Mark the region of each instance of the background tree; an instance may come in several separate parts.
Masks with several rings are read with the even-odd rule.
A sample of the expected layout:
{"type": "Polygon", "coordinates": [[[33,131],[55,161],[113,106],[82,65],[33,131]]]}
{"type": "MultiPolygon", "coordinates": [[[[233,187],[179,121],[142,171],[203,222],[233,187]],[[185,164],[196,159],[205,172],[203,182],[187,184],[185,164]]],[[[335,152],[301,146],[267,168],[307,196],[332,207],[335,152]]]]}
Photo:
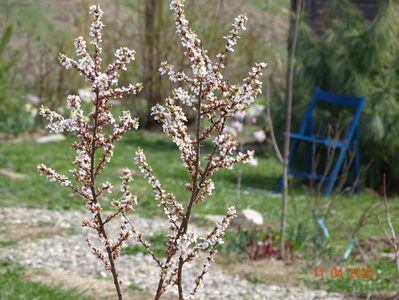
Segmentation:
{"type": "MultiPolygon", "coordinates": [[[[399,4],[395,1],[388,0],[383,2],[380,12],[371,23],[367,21],[359,10],[347,1],[331,1],[328,9],[331,25],[323,34],[318,35],[305,24],[301,24],[298,47],[297,64],[295,70],[294,99],[295,97],[293,121],[297,126],[304,114],[305,107],[316,87],[333,92],[367,97],[367,102],[361,120],[361,149],[363,165],[371,165],[364,179],[367,185],[377,188],[384,172],[391,181],[387,184],[392,188],[398,188],[399,170],[393,167],[399,164],[399,159],[396,154],[399,150],[399,142],[397,138],[399,131],[399,99],[399,42],[397,38],[399,31],[399,4]]],[[[323,112],[322,117],[325,123],[333,122],[337,120],[339,112],[331,110],[323,112]]]]}
{"type": "Polygon", "coordinates": [[[280,255],[282,259],[285,259],[285,238],[286,220],[288,201],[288,174],[289,160],[290,144],[291,122],[293,95],[294,73],[295,55],[297,44],[299,25],[303,0],[292,1],[292,8],[294,8],[295,12],[290,18],[290,27],[288,43],[288,63],[287,70],[286,93],[286,103],[285,126],[285,130],[283,154],[283,182],[282,205],[280,225],[280,255]]]}
{"type": "Polygon", "coordinates": [[[158,70],[162,60],[161,32],[163,27],[163,9],[165,0],[145,0],[145,35],[144,52],[143,50],[145,64],[144,71],[144,77],[143,82],[146,87],[145,91],[145,95],[147,102],[146,127],[153,127],[156,123],[151,116],[151,108],[158,103],[159,103],[162,98],[161,90],[162,84],[161,77],[158,70]]]}
{"type": "MultiPolygon", "coordinates": [[[[67,41],[84,31],[88,24],[82,11],[92,3],[87,0],[64,1],[60,0],[46,0],[34,1],[22,0],[20,1],[0,1],[0,32],[4,31],[4,23],[10,23],[14,25],[13,41],[9,46],[6,53],[23,48],[15,65],[15,69],[8,78],[10,89],[20,91],[22,97],[27,94],[36,96],[51,109],[64,110],[63,95],[76,92],[80,89],[89,87],[79,85],[79,77],[67,75],[66,71],[56,66],[54,57],[42,53],[65,53],[73,50],[67,41]],[[77,13],[66,17],[65,10],[73,10],[77,13]]],[[[104,63],[111,63],[115,44],[120,44],[136,48],[140,56],[140,67],[123,73],[120,79],[121,84],[127,84],[131,79],[145,83],[147,93],[140,95],[131,95],[129,100],[119,105],[133,111],[145,124],[148,119],[149,108],[166,97],[165,93],[172,85],[161,78],[157,72],[161,61],[166,60],[182,69],[189,66],[182,58],[182,50],[175,46],[179,43],[175,35],[173,20],[167,13],[167,2],[159,0],[116,0],[112,1],[98,0],[98,4],[102,5],[109,13],[103,18],[109,29],[104,35],[104,63]]],[[[262,58],[267,58],[270,68],[273,69],[272,93],[280,97],[284,94],[286,47],[288,0],[283,0],[277,3],[273,1],[245,0],[190,0],[186,2],[189,9],[188,16],[209,45],[209,53],[215,56],[224,43],[222,37],[230,20],[238,12],[246,12],[250,19],[251,33],[244,37],[234,56],[229,58],[225,63],[233,70],[225,75],[228,80],[235,81],[245,76],[243,65],[250,65],[262,58]]],[[[189,121],[193,122],[196,116],[188,114],[189,121]]],[[[155,124],[150,123],[144,125],[150,127],[155,124]]]]}

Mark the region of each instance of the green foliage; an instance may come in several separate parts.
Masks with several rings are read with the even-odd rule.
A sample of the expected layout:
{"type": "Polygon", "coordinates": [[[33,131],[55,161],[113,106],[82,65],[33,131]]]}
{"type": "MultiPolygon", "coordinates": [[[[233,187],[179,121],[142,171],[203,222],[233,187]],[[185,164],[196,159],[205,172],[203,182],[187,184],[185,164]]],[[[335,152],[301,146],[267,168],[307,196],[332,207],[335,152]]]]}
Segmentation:
{"type": "MultiPolygon", "coordinates": [[[[221,246],[222,250],[228,253],[245,253],[249,250],[248,247],[250,243],[256,244],[263,241],[267,236],[273,239],[273,242],[278,240],[278,232],[273,231],[269,228],[252,228],[236,230],[234,228],[227,231],[224,238],[224,244],[221,246]]],[[[276,247],[275,243],[271,243],[276,247]]]]}
{"type": "Polygon", "coordinates": [[[18,93],[10,93],[8,78],[16,62],[17,56],[17,52],[14,52],[8,55],[5,53],[7,48],[10,43],[13,31],[12,25],[7,25],[0,39],[0,132],[4,132],[13,135],[17,135],[26,129],[31,124],[32,120],[31,116],[25,111],[25,107],[19,97],[18,93]]]}
{"type": "Polygon", "coordinates": [[[55,300],[89,300],[90,298],[86,297],[75,291],[66,289],[61,287],[52,287],[37,283],[31,282],[24,278],[23,273],[23,268],[12,264],[6,261],[2,261],[0,264],[0,300],[13,300],[18,299],[22,300],[26,299],[55,300]]]}
{"type": "Polygon", "coordinates": [[[13,26],[10,25],[6,26],[2,35],[0,39],[0,103],[4,102],[8,95],[8,83],[7,76],[8,72],[12,66],[13,65],[13,61],[12,59],[9,63],[3,58],[4,52],[11,39],[12,33],[12,27],[13,26]]]}
{"type": "Polygon", "coordinates": [[[399,169],[393,167],[399,165],[399,158],[396,154],[399,149],[399,124],[397,120],[399,116],[399,43],[397,37],[399,33],[399,5],[396,1],[386,0],[383,5],[377,17],[370,23],[365,19],[360,12],[347,1],[332,1],[328,11],[329,17],[332,21],[330,27],[325,33],[318,35],[309,28],[306,24],[302,24],[298,43],[297,60],[295,75],[295,92],[294,123],[298,124],[304,113],[303,109],[316,87],[338,93],[353,95],[365,95],[367,99],[365,110],[361,120],[362,157],[365,165],[372,164],[367,173],[367,183],[373,187],[377,186],[383,173],[387,173],[391,183],[397,187],[399,179],[399,169]]]}
{"type": "Polygon", "coordinates": [[[307,240],[309,236],[310,233],[306,228],[302,222],[290,225],[287,229],[287,240],[289,240],[292,244],[294,252],[295,251],[299,250],[304,244],[307,240]]]}
{"type": "Polygon", "coordinates": [[[224,239],[224,243],[222,246],[222,250],[228,253],[234,252],[239,253],[245,253],[247,250],[247,246],[253,235],[253,233],[247,230],[242,230],[238,231],[234,230],[231,229],[226,232],[224,239]]]}

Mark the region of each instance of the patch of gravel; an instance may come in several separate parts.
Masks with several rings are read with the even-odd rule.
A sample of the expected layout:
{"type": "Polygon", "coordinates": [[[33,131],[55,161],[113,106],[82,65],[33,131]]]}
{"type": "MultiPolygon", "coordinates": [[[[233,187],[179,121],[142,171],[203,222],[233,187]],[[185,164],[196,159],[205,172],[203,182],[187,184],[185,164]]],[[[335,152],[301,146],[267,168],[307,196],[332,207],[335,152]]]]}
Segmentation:
{"type": "MultiPolygon", "coordinates": [[[[109,273],[105,271],[102,264],[87,248],[85,238],[87,234],[91,236],[90,232],[79,231],[79,235],[65,236],[56,236],[30,241],[25,243],[21,241],[15,248],[2,248],[0,252],[0,259],[9,259],[23,265],[32,267],[58,269],[70,271],[88,277],[110,277],[109,273]]],[[[245,297],[252,299],[304,299],[308,300],[317,299],[344,299],[343,295],[323,291],[297,288],[289,288],[252,283],[242,278],[228,274],[219,266],[213,265],[205,281],[206,288],[200,290],[196,299],[246,299],[245,297]]],[[[79,224],[84,216],[83,212],[56,211],[20,208],[0,208],[0,219],[4,223],[37,225],[44,222],[53,224],[59,227],[74,227],[79,224]]],[[[158,282],[159,269],[155,265],[151,257],[143,254],[123,255],[116,261],[121,277],[126,284],[133,283],[143,289],[153,291],[158,282]]],[[[167,223],[159,218],[147,219],[135,217],[134,221],[141,231],[148,233],[165,230],[167,223]]],[[[200,260],[185,268],[185,286],[191,286],[197,275],[202,263],[200,260]]],[[[177,289],[171,289],[169,293],[175,293],[177,289]]]]}
{"type": "MultiPolygon", "coordinates": [[[[88,214],[84,212],[76,211],[59,211],[40,209],[16,208],[0,208],[0,218],[1,222],[12,224],[26,224],[38,226],[43,225],[50,225],[63,228],[81,227],[82,219],[87,218],[88,214]]],[[[168,227],[168,222],[160,218],[156,217],[152,219],[145,219],[133,214],[130,218],[134,223],[138,230],[146,234],[150,234],[155,232],[166,231],[168,227]]]]}

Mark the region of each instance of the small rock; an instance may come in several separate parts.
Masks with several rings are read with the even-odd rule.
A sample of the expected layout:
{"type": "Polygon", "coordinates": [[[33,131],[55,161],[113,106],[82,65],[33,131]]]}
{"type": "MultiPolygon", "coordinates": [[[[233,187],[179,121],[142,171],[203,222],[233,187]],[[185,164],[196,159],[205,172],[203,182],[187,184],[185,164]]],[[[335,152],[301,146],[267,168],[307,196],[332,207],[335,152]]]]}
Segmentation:
{"type": "Polygon", "coordinates": [[[34,95],[28,94],[26,96],[27,101],[32,104],[37,105],[41,103],[46,102],[44,100],[34,95]]]}
{"type": "Polygon", "coordinates": [[[379,255],[383,258],[386,258],[390,260],[395,260],[395,254],[393,253],[382,253],[379,255]]]}
{"type": "Polygon", "coordinates": [[[100,271],[99,274],[101,278],[106,278],[107,277],[107,273],[103,271],[100,271]]]}
{"type": "Polygon", "coordinates": [[[251,120],[254,118],[258,118],[263,114],[265,110],[265,106],[263,105],[255,104],[257,105],[253,105],[248,109],[246,114],[245,117],[247,120],[251,120]]]}
{"type": "Polygon", "coordinates": [[[94,95],[91,89],[92,88],[83,88],[78,90],[79,97],[85,102],[89,103],[94,97],[94,95]]]}
{"type": "Polygon", "coordinates": [[[38,137],[35,142],[42,143],[56,142],[65,140],[65,136],[64,136],[61,134],[52,134],[54,135],[49,135],[38,137]]]}
{"type": "Polygon", "coordinates": [[[232,225],[238,227],[260,226],[264,224],[264,221],[262,215],[258,212],[252,209],[245,209],[240,212],[236,218],[232,220],[232,225]]]}
{"type": "Polygon", "coordinates": [[[23,179],[27,176],[25,174],[17,173],[9,169],[0,169],[0,173],[3,175],[8,177],[12,179],[23,179]]]}
{"type": "Polygon", "coordinates": [[[207,221],[208,220],[213,223],[217,223],[222,221],[225,216],[226,215],[204,215],[204,217],[207,221]]]}

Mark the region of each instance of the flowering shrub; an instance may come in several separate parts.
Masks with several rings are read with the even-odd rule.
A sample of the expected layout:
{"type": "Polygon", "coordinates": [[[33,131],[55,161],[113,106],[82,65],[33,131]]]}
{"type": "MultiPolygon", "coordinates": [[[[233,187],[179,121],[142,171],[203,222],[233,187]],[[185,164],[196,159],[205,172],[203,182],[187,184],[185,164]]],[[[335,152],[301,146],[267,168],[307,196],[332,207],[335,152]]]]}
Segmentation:
{"type": "Polygon", "coordinates": [[[101,71],[101,31],[104,25],[101,21],[102,12],[98,6],[93,6],[89,9],[95,20],[90,27],[90,34],[93,38],[94,53],[90,53],[83,38],[76,39],[75,46],[79,60],[75,61],[63,55],[59,56],[61,63],[68,69],[74,67],[92,84],[92,91],[95,96],[92,102],[94,110],[88,114],[88,121],[81,108],[81,99],[77,96],[69,96],[67,100],[74,117],[65,120],[61,115],[42,107],[40,113],[49,120],[48,129],[57,132],[67,131],[76,135],[77,139],[72,146],[76,149],[75,169],[71,170],[74,179],[58,173],[43,164],[38,166],[39,171],[48,177],[50,181],[56,181],[74,191],[85,199],[91,218],[83,221],[83,225],[93,229],[97,232],[106,254],[89,239],[88,244],[92,251],[104,264],[106,269],[111,271],[119,299],[123,298],[115,262],[127,239],[134,236],[147,250],[160,270],[160,277],[155,299],[159,299],[171,286],[177,286],[180,299],[192,299],[197,292],[217,251],[217,246],[223,242],[224,233],[231,220],[237,214],[234,207],[228,208],[226,215],[207,236],[201,237],[189,230],[190,218],[195,205],[206,200],[215,188],[211,178],[214,173],[223,168],[232,169],[235,164],[242,162],[250,162],[253,158],[253,151],[241,152],[236,153],[237,143],[231,135],[223,132],[228,119],[239,113],[244,113],[261,91],[261,83],[259,79],[266,66],[263,62],[252,68],[242,84],[231,84],[223,79],[224,61],[227,54],[233,52],[241,31],[245,29],[246,17],[241,15],[236,18],[229,34],[225,37],[226,43],[225,47],[216,57],[215,63],[203,48],[202,42],[190,27],[185,15],[183,0],[172,0],[170,8],[174,13],[177,32],[191,66],[191,73],[176,72],[173,66],[164,61],[160,68],[161,74],[168,76],[171,81],[180,83],[182,87],[174,89],[171,97],[167,98],[164,105],[156,105],[152,110],[152,117],[162,125],[164,133],[170,136],[181,152],[181,158],[189,176],[189,181],[184,185],[191,195],[186,205],[177,200],[174,195],[165,191],[153,172],[142,149],[138,149],[135,155],[135,161],[142,174],[148,181],[170,224],[166,249],[166,258],[161,259],[155,255],[150,245],[129,219],[127,213],[133,209],[137,199],[129,190],[129,184],[132,180],[131,172],[125,168],[122,175],[121,197],[112,203],[114,211],[107,215],[102,211],[101,202],[103,194],[113,192],[113,187],[108,181],[99,185],[96,181],[97,176],[111,159],[114,145],[127,131],[138,128],[138,121],[131,118],[129,112],[123,112],[117,123],[111,113],[110,99],[137,92],[141,89],[141,84],[117,87],[119,71],[125,70],[128,63],[134,60],[134,52],[126,48],[119,48],[115,53],[116,61],[107,67],[106,71],[101,71]],[[184,265],[196,259],[202,251],[207,255],[191,289],[184,287],[182,282],[184,265]],[[183,105],[193,110],[197,117],[194,134],[190,133],[186,125],[187,119],[183,111],[183,105]],[[119,235],[113,239],[108,235],[107,226],[111,221],[115,221],[117,216],[122,216],[119,235]],[[209,153],[202,153],[201,148],[206,140],[211,140],[214,149],[209,153]],[[107,136],[104,129],[113,125],[113,132],[107,136]]]}
{"type": "Polygon", "coordinates": [[[119,72],[126,69],[126,65],[135,59],[135,52],[126,48],[120,48],[115,51],[116,61],[103,70],[101,56],[102,30],[104,26],[101,20],[103,13],[99,6],[90,6],[90,14],[95,18],[90,27],[91,44],[95,47],[93,53],[89,51],[85,40],[79,36],[75,41],[75,45],[78,62],[62,54],[60,56],[60,62],[66,69],[75,68],[91,85],[91,89],[94,94],[92,101],[93,109],[86,117],[81,105],[82,101],[78,95],[71,95],[67,97],[67,103],[73,117],[67,119],[55,112],[41,106],[40,114],[49,120],[47,128],[52,132],[70,132],[76,136],[76,140],[72,145],[76,152],[76,157],[74,161],[75,168],[70,171],[74,179],[61,174],[43,164],[38,165],[38,171],[51,181],[55,181],[68,188],[85,199],[87,208],[91,215],[89,219],[83,220],[82,226],[88,227],[96,231],[106,253],[91,240],[87,239],[88,245],[95,255],[103,262],[106,269],[111,271],[119,298],[122,298],[120,283],[115,265],[115,261],[120,254],[121,248],[125,242],[135,231],[125,223],[121,224],[119,236],[111,237],[106,225],[112,221],[119,215],[132,210],[137,198],[129,192],[129,184],[133,178],[129,169],[123,169],[121,194],[120,199],[111,203],[116,211],[107,215],[103,213],[101,203],[103,194],[113,192],[113,186],[108,182],[98,184],[96,179],[113,155],[114,143],[121,139],[122,135],[132,129],[138,129],[138,121],[131,118],[129,111],[124,111],[117,122],[112,115],[110,99],[121,97],[126,94],[135,94],[142,88],[141,84],[130,85],[126,87],[117,87],[119,72]],[[112,134],[106,135],[105,131],[107,127],[112,127],[112,134]]]}
{"type": "Polygon", "coordinates": [[[202,42],[189,26],[184,10],[184,1],[171,1],[170,7],[175,16],[176,30],[180,37],[182,45],[185,49],[185,55],[190,61],[192,77],[182,72],[176,72],[173,67],[166,62],[162,63],[160,70],[161,74],[167,74],[171,81],[185,83],[188,89],[178,88],[173,91],[173,97],[167,98],[164,106],[158,105],[153,108],[152,116],[163,125],[164,132],[170,136],[181,152],[181,158],[190,175],[191,181],[186,184],[186,188],[192,193],[186,209],[182,214],[180,204],[172,197],[172,210],[167,210],[167,214],[172,212],[174,219],[170,217],[171,225],[169,234],[170,238],[167,251],[168,255],[162,267],[163,271],[159,282],[156,300],[164,292],[169,285],[177,284],[179,293],[179,299],[185,299],[182,285],[183,271],[184,264],[194,259],[202,251],[207,252],[207,256],[203,264],[203,268],[194,284],[194,288],[189,293],[189,298],[193,298],[202,282],[204,277],[222,239],[225,230],[235,215],[234,207],[228,209],[226,217],[205,237],[198,237],[195,233],[188,230],[189,221],[193,207],[212,193],[214,185],[210,177],[217,171],[223,168],[232,169],[235,164],[241,162],[247,162],[253,160],[253,151],[235,154],[238,143],[233,139],[232,135],[223,133],[227,120],[237,114],[245,111],[261,91],[261,83],[259,79],[267,64],[261,63],[251,69],[249,77],[245,78],[242,85],[230,84],[223,79],[224,60],[227,54],[234,51],[234,47],[239,39],[240,31],[245,30],[246,17],[241,15],[236,18],[229,33],[225,38],[227,42],[224,49],[216,56],[216,62],[212,61],[203,47],[202,42]],[[190,106],[197,114],[195,135],[191,136],[188,132],[185,123],[187,119],[183,112],[182,105],[190,106]],[[211,139],[213,135],[213,150],[209,153],[201,154],[201,146],[205,140],[211,139]]]}

